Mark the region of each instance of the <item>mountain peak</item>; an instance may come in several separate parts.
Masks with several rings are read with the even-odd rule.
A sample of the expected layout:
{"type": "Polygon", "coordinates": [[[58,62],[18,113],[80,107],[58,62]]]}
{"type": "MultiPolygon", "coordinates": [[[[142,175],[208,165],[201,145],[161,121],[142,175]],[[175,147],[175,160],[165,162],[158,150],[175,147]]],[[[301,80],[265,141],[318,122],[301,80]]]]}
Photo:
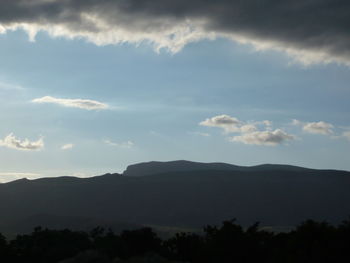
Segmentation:
{"type": "Polygon", "coordinates": [[[217,162],[213,163],[206,163],[196,162],[184,160],[177,160],[173,161],[169,161],[165,162],[155,161],[146,162],[129,165],[122,175],[129,176],[143,176],[147,175],[165,173],[172,172],[189,171],[212,170],[225,170],[223,171],[232,170],[238,170],[244,168],[242,167],[225,163],[221,163],[217,162]]]}

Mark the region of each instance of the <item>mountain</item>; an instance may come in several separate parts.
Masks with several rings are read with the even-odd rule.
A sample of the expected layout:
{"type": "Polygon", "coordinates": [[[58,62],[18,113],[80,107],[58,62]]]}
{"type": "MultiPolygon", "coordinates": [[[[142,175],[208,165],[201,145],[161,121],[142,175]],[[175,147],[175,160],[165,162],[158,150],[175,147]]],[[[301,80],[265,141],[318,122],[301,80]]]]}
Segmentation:
{"type": "Polygon", "coordinates": [[[60,226],[67,225],[68,218],[92,222],[123,222],[133,225],[149,225],[196,228],[208,224],[218,224],[223,220],[237,218],[240,224],[247,225],[259,221],[266,226],[291,226],[307,219],[326,220],[332,223],[338,223],[350,215],[350,172],[333,170],[317,170],[285,165],[266,165],[243,167],[220,163],[197,163],[185,161],[175,161],[171,162],[157,162],[143,163],[129,166],[123,174],[107,174],[90,178],[61,177],[32,180],[23,179],[0,185],[0,232],[12,224],[12,231],[14,222],[23,222],[30,217],[31,223],[39,215],[53,215],[63,223],[53,223],[60,226]]]}
{"type": "Polygon", "coordinates": [[[126,170],[123,173],[123,175],[128,176],[142,176],[163,173],[187,171],[217,170],[222,170],[226,171],[235,170],[235,171],[245,169],[246,167],[223,163],[204,163],[194,162],[182,160],[177,160],[179,161],[159,162],[155,161],[140,163],[128,166],[126,170]]]}
{"type": "Polygon", "coordinates": [[[141,176],[164,173],[175,172],[188,171],[186,172],[193,171],[214,170],[227,171],[252,171],[275,170],[286,170],[303,171],[311,169],[294,166],[288,165],[284,165],[266,164],[248,167],[249,166],[240,166],[224,163],[206,163],[194,162],[183,160],[176,160],[178,161],[161,162],[155,161],[140,163],[128,166],[126,170],[123,173],[123,175],[130,176],[141,176]]]}

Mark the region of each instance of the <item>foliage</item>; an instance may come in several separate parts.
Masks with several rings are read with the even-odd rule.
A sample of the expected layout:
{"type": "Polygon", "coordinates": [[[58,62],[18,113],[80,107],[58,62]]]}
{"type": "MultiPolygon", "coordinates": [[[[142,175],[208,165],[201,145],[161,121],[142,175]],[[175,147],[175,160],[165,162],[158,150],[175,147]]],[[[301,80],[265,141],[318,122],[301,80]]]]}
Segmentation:
{"type": "Polygon", "coordinates": [[[8,241],[0,233],[0,262],[14,262],[57,263],[91,262],[110,263],[114,262],[127,263],[139,262],[160,263],[182,262],[205,263],[247,262],[292,263],[296,262],[303,263],[350,262],[350,219],[335,227],[325,222],[319,222],[308,220],[302,223],[294,230],[288,233],[274,233],[260,230],[258,223],[246,229],[232,221],[223,221],[222,226],[205,226],[202,235],[193,233],[179,233],[167,240],[161,240],[151,228],[144,228],[136,230],[127,230],[118,235],[112,231],[101,228],[95,228],[89,233],[67,230],[51,230],[38,227],[29,235],[18,235],[14,240],[8,241]]]}

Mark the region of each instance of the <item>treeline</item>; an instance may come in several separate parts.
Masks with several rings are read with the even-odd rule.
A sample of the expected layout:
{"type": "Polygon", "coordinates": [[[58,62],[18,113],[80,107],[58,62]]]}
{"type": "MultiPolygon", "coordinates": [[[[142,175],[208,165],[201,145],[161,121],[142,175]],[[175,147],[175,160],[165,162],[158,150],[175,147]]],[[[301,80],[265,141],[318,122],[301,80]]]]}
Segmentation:
{"type": "Polygon", "coordinates": [[[166,240],[161,240],[151,228],[144,228],[136,230],[127,231],[117,234],[102,228],[97,228],[88,233],[68,230],[50,230],[37,227],[30,235],[19,235],[14,239],[9,241],[0,233],[0,262],[23,263],[33,262],[38,263],[72,263],[77,262],[81,263],[96,262],[102,263],[123,262],[139,262],[158,263],[165,262],[224,263],[232,262],[243,263],[247,262],[272,263],[294,263],[350,262],[350,221],[345,221],[336,227],[324,222],[305,221],[294,230],[287,233],[274,233],[258,229],[259,225],[255,224],[248,228],[244,228],[232,221],[224,221],[221,226],[205,226],[203,234],[187,233],[179,233],[166,240]]]}

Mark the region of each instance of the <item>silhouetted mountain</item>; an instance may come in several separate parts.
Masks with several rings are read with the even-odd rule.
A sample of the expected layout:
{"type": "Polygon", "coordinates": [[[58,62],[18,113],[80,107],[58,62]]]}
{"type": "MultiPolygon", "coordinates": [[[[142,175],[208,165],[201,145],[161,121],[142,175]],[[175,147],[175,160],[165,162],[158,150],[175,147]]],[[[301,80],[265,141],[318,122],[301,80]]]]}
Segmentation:
{"type": "Polygon", "coordinates": [[[128,166],[126,170],[123,173],[123,175],[130,176],[142,176],[173,172],[190,171],[214,170],[219,171],[252,171],[275,170],[302,171],[311,170],[306,168],[288,165],[284,165],[266,164],[254,166],[240,166],[224,163],[206,163],[194,162],[183,160],[176,160],[178,161],[160,162],[155,161],[140,163],[128,166]]]}
{"type": "Polygon", "coordinates": [[[264,165],[249,167],[243,167],[219,163],[202,164],[184,161],[152,162],[129,166],[123,174],[109,174],[85,179],[70,177],[48,178],[33,180],[20,180],[0,185],[0,206],[1,212],[0,225],[6,226],[13,222],[19,222],[36,215],[54,215],[62,217],[83,218],[92,218],[110,222],[125,222],[138,225],[152,225],[186,227],[200,227],[206,224],[217,224],[226,219],[237,218],[239,223],[245,225],[260,221],[262,225],[285,226],[293,225],[306,219],[327,220],[332,223],[337,223],[350,215],[350,172],[331,170],[316,170],[284,165],[264,165]]]}
{"type": "Polygon", "coordinates": [[[173,172],[188,171],[213,170],[240,170],[245,169],[248,167],[243,167],[230,164],[222,163],[204,163],[194,162],[182,160],[177,160],[179,161],[159,162],[155,161],[140,163],[128,166],[126,170],[123,173],[123,175],[130,176],[142,176],[154,174],[173,172]]]}

